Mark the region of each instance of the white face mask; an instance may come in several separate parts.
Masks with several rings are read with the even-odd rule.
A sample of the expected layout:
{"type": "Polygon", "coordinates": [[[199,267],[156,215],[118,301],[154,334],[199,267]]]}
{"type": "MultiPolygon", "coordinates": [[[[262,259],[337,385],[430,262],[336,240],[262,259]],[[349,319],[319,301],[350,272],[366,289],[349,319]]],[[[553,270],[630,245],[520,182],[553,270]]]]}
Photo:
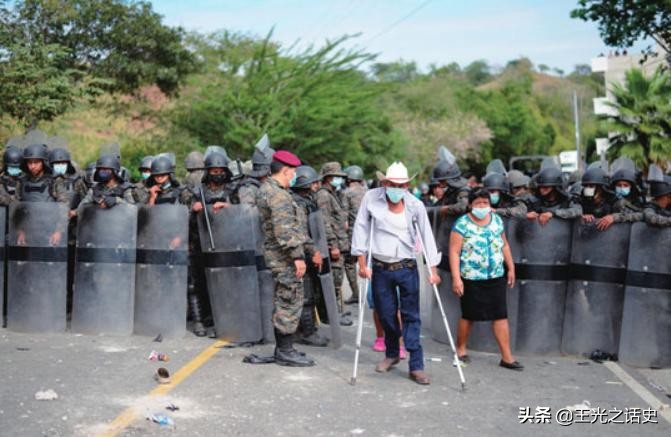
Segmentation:
{"type": "Polygon", "coordinates": [[[586,187],[584,188],[583,189],[583,195],[586,197],[594,197],[596,189],[595,187],[586,187]]]}

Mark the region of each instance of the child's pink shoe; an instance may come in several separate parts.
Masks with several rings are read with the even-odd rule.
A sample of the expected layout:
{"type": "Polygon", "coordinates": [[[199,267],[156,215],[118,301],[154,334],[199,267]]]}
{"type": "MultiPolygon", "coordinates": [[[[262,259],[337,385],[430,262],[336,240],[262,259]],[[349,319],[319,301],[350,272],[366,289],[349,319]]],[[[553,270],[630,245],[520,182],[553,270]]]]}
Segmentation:
{"type": "Polygon", "coordinates": [[[372,349],[377,352],[384,352],[386,349],[384,338],[385,337],[377,337],[374,344],[372,349]]]}

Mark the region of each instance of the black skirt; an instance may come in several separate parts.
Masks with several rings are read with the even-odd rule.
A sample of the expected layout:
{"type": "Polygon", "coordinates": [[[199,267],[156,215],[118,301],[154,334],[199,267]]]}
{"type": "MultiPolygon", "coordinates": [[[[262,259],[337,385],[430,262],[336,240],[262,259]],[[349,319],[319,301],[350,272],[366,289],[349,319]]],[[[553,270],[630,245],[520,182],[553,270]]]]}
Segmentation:
{"type": "Polygon", "coordinates": [[[487,280],[468,280],[462,278],[464,285],[464,293],[460,300],[461,306],[462,318],[471,321],[489,321],[503,319],[507,319],[507,302],[506,298],[507,288],[507,282],[505,276],[487,280]]]}

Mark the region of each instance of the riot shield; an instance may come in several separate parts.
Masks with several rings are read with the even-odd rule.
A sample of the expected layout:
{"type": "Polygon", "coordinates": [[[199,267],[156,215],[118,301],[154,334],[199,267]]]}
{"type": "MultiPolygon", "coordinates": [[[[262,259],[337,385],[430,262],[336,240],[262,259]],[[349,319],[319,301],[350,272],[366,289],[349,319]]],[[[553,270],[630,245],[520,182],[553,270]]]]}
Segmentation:
{"type": "Polygon", "coordinates": [[[255,254],[260,296],[260,310],[263,335],[263,339],[265,343],[271,343],[275,341],[274,334],[274,327],[272,319],[274,304],[273,300],[275,283],[270,269],[266,266],[264,256],[264,238],[259,214],[257,208],[253,206],[252,213],[254,218],[255,228],[256,250],[255,254]]]}
{"type": "Polygon", "coordinates": [[[210,246],[207,224],[203,213],[198,214],[198,226],[202,250],[203,262],[214,322],[216,335],[232,342],[258,342],[263,338],[260,296],[258,278],[256,268],[256,252],[254,210],[248,205],[233,205],[215,212],[208,204],[207,209],[209,216],[214,244],[214,251],[210,246]]]}
{"type": "Polygon", "coordinates": [[[508,238],[516,265],[518,304],[515,348],[518,352],[534,354],[559,354],[561,345],[563,321],[571,251],[572,222],[555,218],[549,221],[545,226],[541,226],[537,221],[513,220],[509,222],[508,238]]]}
{"type": "Polygon", "coordinates": [[[164,204],[163,205],[143,206],[138,211],[135,292],[134,333],[141,335],[154,336],[160,333],[165,337],[182,337],[186,329],[188,263],[188,211],[187,206],[164,204]]]}
{"type": "Polygon", "coordinates": [[[669,263],[669,249],[671,245],[671,228],[655,228],[642,223],[634,223],[631,228],[628,264],[619,350],[620,361],[632,366],[649,367],[671,367],[671,263],[669,263]]]}
{"type": "Polygon", "coordinates": [[[598,231],[594,223],[585,223],[578,220],[574,222],[571,255],[570,280],[567,291],[562,338],[562,353],[577,355],[588,354],[597,349],[614,354],[618,352],[623,303],[630,230],[630,223],[615,224],[606,231],[598,231]]]}
{"type": "Polygon", "coordinates": [[[10,330],[22,332],[62,332],[66,330],[67,268],[67,217],[68,209],[66,204],[51,202],[18,202],[10,205],[9,212],[7,292],[7,326],[10,330]],[[56,238],[55,233],[60,233],[60,239],[56,238]]]}
{"type": "MultiPolygon", "coordinates": [[[[452,291],[451,274],[449,264],[449,239],[452,228],[456,219],[455,217],[446,217],[441,220],[437,228],[437,232],[435,238],[438,249],[443,255],[440,263],[438,269],[441,280],[439,287],[439,293],[448,321],[451,331],[456,338],[456,331],[458,322],[461,316],[461,311],[459,299],[452,291]]],[[[431,293],[431,309],[430,330],[432,338],[436,341],[443,343],[449,343],[447,334],[438,305],[435,299],[434,293],[431,293]]]]}
{"type": "Polygon", "coordinates": [[[2,237],[0,240],[0,277],[2,294],[0,297],[0,327],[5,327],[5,307],[6,287],[5,268],[6,252],[5,248],[6,242],[7,220],[6,221],[8,207],[0,206],[0,232],[2,232],[2,237]]]}
{"type": "Polygon", "coordinates": [[[103,209],[95,205],[88,205],[82,210],[78,220],[75,275],[73,295],[73,309],[71,327],[73,331],[88,334],[109,334],[130,335],[133,331],[135,292],[137,209],[134,205],[119,204],[110,209],[103,209]]]}
{"type": "Polygon", "coordinates": [[[331,272],[329,253],[323,217],[321,211],[314,211],[308,217],[308,223],[310,235],[316,246],[321,253],[324,261],[321,272],[318,274],[324,301],[328,315],[331,334],[330,342],[331,346],[337,349],[342,346],[342,337],[340,327],[340,316],[337,305],[335,289],[331,272]]]}

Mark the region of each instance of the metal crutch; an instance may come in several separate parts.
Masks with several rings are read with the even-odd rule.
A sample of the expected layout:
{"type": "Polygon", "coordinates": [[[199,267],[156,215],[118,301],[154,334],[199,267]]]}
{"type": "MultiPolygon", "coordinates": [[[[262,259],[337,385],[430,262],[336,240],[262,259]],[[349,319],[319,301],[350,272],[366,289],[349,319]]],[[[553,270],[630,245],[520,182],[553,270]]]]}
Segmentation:
{"type": "MultiPolygon", "coordinates": [[[[350,382],[351,385],[355,385],[357,376],[359,358],[361,347],[364,316],[365,307],[364,302],[365,302],[364,293],[367,295],[369,284],[371,279],[367,277],[364,281],[363,287],[359,289],[358,302],[358,320],[355,355],[352,376],[350,382]]],[[[367,268],[371,269],[372,251],[372,243],[374,223],[374,219],[371,217],[368,245],[367,259],[366,264],[367,268]]]]}
{"type": "MultiPolygon", "coordinates": [[[[435,297],[439,307],[442,318],[448,337],[451,347],[454,353],[454,358],[461,382],[462,391],[466,391],[466,381],[461,366],[461,362],[458,357],[455,345],[446,315],[440,296],[437,285],[432,283],[435,297]]],[[[431,268],[429,264],[425,245],[419,232],[417,221],[413,219],[414,230],[417,237],[422,248],[422,253],[424,257],[426,267],[430,276],[432,275],[431,268]]]]}

